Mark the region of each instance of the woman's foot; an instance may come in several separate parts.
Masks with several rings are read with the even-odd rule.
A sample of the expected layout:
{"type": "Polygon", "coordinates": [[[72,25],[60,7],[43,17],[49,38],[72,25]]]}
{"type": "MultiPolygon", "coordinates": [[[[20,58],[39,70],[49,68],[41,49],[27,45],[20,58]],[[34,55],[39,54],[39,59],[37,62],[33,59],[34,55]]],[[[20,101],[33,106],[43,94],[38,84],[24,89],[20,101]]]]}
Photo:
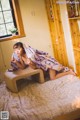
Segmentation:
{"type": "Polygon", "coordinates": [[[69,73],[75,76],[76,76],[76,74],[71,68],[69,72],[69,73]]]}
{"type": "Polygon", "coordinates": [[[7,70],[9,71],[7,72],[13,72],[17,70],[18,69],[12,68],[11,68],[7,70]]]}

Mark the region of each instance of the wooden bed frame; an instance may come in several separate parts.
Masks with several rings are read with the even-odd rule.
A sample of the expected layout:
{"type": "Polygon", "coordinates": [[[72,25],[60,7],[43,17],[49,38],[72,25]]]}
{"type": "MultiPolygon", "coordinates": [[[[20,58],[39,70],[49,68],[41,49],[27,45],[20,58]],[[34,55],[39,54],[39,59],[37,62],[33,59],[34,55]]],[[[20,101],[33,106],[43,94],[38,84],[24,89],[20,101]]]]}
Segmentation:
{"type": "Polygon", "coordinates": [[[74,120],[80,118],[80,109],[75,111],[74,111],[64,115],[59,116],[54,118],[53,120],[74,120]]]}

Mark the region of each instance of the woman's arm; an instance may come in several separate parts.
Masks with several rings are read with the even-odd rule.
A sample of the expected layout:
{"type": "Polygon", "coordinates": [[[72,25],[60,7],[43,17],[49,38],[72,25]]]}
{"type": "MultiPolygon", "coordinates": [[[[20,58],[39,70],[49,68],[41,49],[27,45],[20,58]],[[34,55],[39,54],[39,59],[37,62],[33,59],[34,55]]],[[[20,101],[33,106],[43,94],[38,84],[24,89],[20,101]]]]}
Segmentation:
{"type": "Polygon", "coordinates": [[[26,68],[26,66],[20,59],[20,62],[16,60],[15,61],[16,64],[19,68],[24,69],[26,68]]]}
{"type": "Polygon", "coordinates": [[[11,62],[16,64],[17,67],[21,69],[24,69],[26,66],[23,60],[21,60],[23,59],[19,57],[19,61],[14,58],[11,62]]]}
{"type": "Polygon", "coordinates": [[[25,61],[23,61],[21,56],[19,56],[19,60],[21,61],[16,61],[17,66],[22,69],[24,69],[26,66],[24,62],[25,61]]]}
{"type": "Polygon", "coordinates": [[[26,68],[26,65],[24,64],[22,64],[17,61],[16,63],[19,68],[24,69],[26,68]]]}

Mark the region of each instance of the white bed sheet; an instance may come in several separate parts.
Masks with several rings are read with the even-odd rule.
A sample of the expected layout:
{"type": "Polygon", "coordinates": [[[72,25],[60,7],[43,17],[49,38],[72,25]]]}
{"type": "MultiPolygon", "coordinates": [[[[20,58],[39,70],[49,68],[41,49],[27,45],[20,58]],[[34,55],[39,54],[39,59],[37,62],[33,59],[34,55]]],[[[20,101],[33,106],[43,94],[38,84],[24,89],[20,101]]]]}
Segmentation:
{"type": "Polygon", "coordinates": [[[76,110],[80,109],[80,79],[75,76],[71,75],[67,75],[65,76],[55,80],[51,80],[46,82],[42,84],[36,83],[31,83],[27,85],[17,94],[18,93],[13,93],[9,91],[6,87],[5,83],[2,83],[0,86],[0,111],[2,110],[9,111],[10,115],[10,120],[54,120],[55,117],[69,113],[76,110]]]}

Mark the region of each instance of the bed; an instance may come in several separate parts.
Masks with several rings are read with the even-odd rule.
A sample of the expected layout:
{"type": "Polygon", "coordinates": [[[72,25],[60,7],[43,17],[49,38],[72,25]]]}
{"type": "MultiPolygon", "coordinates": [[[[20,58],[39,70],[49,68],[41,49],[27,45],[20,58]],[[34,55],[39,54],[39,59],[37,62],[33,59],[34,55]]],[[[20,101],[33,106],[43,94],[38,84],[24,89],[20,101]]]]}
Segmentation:
{"type": "Polygon", "coordinates": [[[9,111],[10,120],[73,120],[76,118],[80,118],[80,80],[78,77],[71,75],[66,75],[66,76],[59,78],[55,80],[51,80],[44,82],[46,83],[40,84],[39,83],[29,80],[28,84],[27,81],[25,84],[25,80],[21,81],[23,82],[23,84],[17,83],[21,85],[20,88],[20,92],[16,93],[12,93],[9,89],[6,88],[5,82],[1,83],[0,86],[0,111],[9,111]]]}

